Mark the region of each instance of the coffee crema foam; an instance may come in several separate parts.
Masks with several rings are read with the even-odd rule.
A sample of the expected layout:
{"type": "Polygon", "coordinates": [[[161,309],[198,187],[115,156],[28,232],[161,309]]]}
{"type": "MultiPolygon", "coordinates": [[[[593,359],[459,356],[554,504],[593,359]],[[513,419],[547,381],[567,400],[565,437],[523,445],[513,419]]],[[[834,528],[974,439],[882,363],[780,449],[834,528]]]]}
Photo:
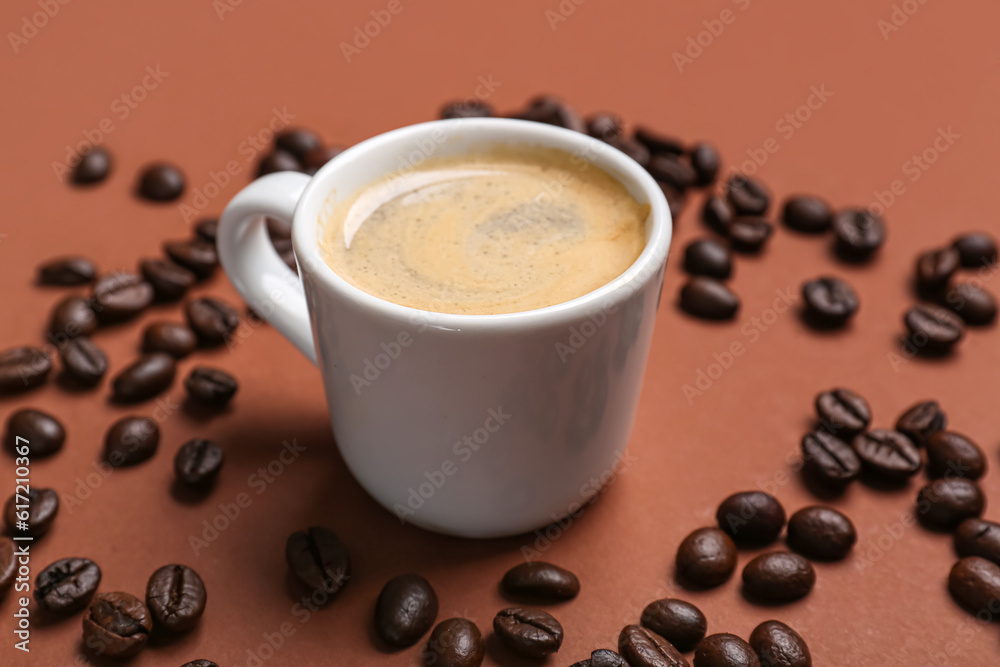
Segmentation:
{"type": "Polygon", "coordinates": [[[636,201],[619,181],[581,157],[554,149],[534,147],[500,147],[460,156],[428,159],[415,169],[389,175],[340,202],[332,192],[321,232],[321,249],[326,263],[353,286],[382,299],[421,310],[458,314],[499,314],[531,310],[566,302],[597,289],[623,273],[643,251],[649,206],[636,201]]]}

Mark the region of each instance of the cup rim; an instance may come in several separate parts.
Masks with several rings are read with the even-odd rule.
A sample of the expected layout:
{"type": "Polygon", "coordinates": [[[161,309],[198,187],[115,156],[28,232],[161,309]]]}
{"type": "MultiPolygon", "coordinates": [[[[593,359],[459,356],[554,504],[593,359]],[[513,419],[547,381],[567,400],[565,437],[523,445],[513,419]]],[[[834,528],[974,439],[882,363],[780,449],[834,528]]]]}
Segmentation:
{"type": "Polygon", "coordinates": [[[494,330],[573,321],[580,318],[581,314],[609,308],[641,288],[665,263],[671,242],[673,222],[667,201],[660,187],[644,168],[617,148],[580,132],[537,122],[504,118],[461,118],[430,121],[403,127],[374,136],[347,149],[320,168],[307,184],[295,208],[292,227],[292,245],[301,270],[322,283],[328,290],[348,300],[360,309],[392,319],[411,323],[418,322],[424,327],[451,330],[494,330]],[[459,314],[425,310],[392,302],[364,291],[339,275],[327,264],[320,251],[318,233],[320,215],[305,216],[318,198],[320,209],[332,186],[333,174],[361,160],[371,151],[392,143],[401,143],[439,131],[450,133],[458,131],[473,134],[487,128],[494,136],[487,140],[504,143],[537,145],[573,152],[565,145],[573,145],[585,155],[593,155],[592,163],[608,172],[628,187],[630,181],[645,194],[651,208],[646,225],[652,225],[641,253],[626,270],[613,279],[594,290],[571,300],[536,309],[500,314],[459,314]],[[510,137],[495,137],[498,132],[510,137]]]}

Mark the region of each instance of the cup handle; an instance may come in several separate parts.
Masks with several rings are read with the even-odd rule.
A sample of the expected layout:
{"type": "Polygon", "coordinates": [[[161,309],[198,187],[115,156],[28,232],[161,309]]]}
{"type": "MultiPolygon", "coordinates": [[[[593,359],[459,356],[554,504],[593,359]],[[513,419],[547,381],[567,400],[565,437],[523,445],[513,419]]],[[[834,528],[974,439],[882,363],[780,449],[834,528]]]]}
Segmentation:
{"type": "Polygon", "coordinates": [[[291,224],[295,208],[310,177],[301,173],[288,171],[270,174],[257,179],[238,193],[225,208],[219,223],[217,243],[220,262],[236,289],[256,312],[270,323],[316,365],[317,359],[304,290],[300,277],[283,262],[272,245],[267,234],[264,216],[273,217],[291,224]]]}

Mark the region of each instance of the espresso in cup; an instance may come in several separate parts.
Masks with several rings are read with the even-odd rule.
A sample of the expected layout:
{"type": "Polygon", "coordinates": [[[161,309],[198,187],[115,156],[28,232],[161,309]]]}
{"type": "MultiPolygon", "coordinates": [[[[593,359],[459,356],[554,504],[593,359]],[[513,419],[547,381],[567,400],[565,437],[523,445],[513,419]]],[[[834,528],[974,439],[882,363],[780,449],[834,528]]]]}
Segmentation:
{"type": "Polygon", "coordinates": [[[566,302],[589,293],[616,278],[634,263],[644,248],[649,205],[639,203],[618,180],[583,157],[555,149],[524,145],[489,148],[458,156],[429,158],[416,167],[392,173],[340,201],[333,191],[321,227],[321,253],[331,269],[354,286],[381,299],[417,309],[446,313],[480,315],[527,311],[566,302]]]}

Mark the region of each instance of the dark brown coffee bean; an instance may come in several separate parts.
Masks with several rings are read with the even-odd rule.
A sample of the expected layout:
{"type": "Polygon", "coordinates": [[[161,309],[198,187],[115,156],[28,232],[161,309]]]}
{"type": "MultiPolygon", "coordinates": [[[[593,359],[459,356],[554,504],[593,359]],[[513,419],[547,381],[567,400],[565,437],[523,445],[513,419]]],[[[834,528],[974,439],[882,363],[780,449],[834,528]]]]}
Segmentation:
{"type": "MultiPolygon", "coordinates": [[[[648,168],[652,156],[646,147],[635,141],[622,137],[611,137],[605,142],[624,153],[644,168],[648,168]]],[[[669,183],[661,182],[661,187],[665,186],[669,186],[674,190],[678,192],[683,192],[669,183]]]]}
{"type": "Polygon", "coordinates": [[[513,607],[499,611],[493,621],[494,631],[500,641],[510,650],[528,658],[541,659],[559,650],[563,637],[563,629],[560,623],[550,614],[540,609],[527,607],[513,607]]]}
{"type": "Polygon", "coordinates": [[[17,546],[15,542],[10,538],[4,536],[0,536],[0,594],[5,593],[12,585],[15,579],[18,568],[18,555],[16,554],[17,546]]]}
{"type": "Polygon", "coordinates": [[[942,530],[954,530],[965,519],[980,517],[985,507],[986,499],[978,484],[970,479],[951,477],[931,481],[919,491],[917,501],[917,512],[922,523],[926,526],[942,530]]]}
{"type": "Polygon", "coordinates": [[[750,636],[749,643],[756,653],[763,667],[812,667],[812,661],[811,654],[803,638],[793,629],[780,621],[770,620],[762,623],[755,628],[750,636]]]}
{"type": "Polygon", "coordinates": [[[997,244],[994,238],[985,232],[973,232],[957,237],[953,242],[953,246],[959,253],[962,266],[970,268],[979,268],[991,266],[997,263],[997,244]]]}
{"type": "Polygon", "coordinates": [[[48,353],[41,349],[28,346],[19,346],[0,351],[0,394],[20,392],[39,386],[44,383],[52,367],[52,363],[48,353]]]}
{"type": "Polygon", "coordinates": [[[575,574],[561,567],[541,561],[523,563],[510,569],[502,578],[502,588],[507,595],[522,599],[555,601],[575,598],[580,590],[580,583],[575,574]]]}
{"type": "Polygon", "coordinates": [[[592,137],[605,141],[620,138],[623,130],[623,124],[621,118],[615,114],[606,112],[593,115],[585,121],[586,129],[586,133],[592,137]]]}
{"type": "Polygon", "coordinates": [[[675,138],[655,131],[643,126],[637,126],[633,133],[634,140],[643,145],[653,154],[669,154],[680,155],[685,152],[684,146],[682,142],[675,138]]]}
{"type": "Polygon", "coordinates": [[[128,272],[115,272],[98,277],[92,291],[92,307],[102,322],[111,322],[124,320],[135,316],[142,312],[152,303],[154,294],[152,285],[136,275],[128,272]]]}
{"type": "Polygon", "coordinates": [[[927,460],[926,473],[930,478],[953,477],[963,477],[974,480],[979,478],[985,473],[987,466],[986,458],[980,447],[968,437],[955,432],[940,430],[933,433],[926,442],[927,460]]]}
{"type": "Polygon", "coordinates": [[[216,218],[206,218],[198,221],[194,227],[196,238],[215,245],[217,238],[219,220],[216,218]]]}
{"type": "Polygon", "coordinates": [[[726,498],[720,505],[716,514],[719,527],[731,537],[736,544],[762,546],[775,542],[785,525],[786,514],[779,501],[771,495],[762,491],[748,491],[736,493],[726,498]]]}
{"type": "Polygon", "coordinates": [[[752,647],[747,642],[735,635],[728,633],[720,633],[710,635],[700,642],[695,650],[694,667],[760,667],[761,663],[752,647]]]}
{"type": "Polygon", "coordinates": [[[425,667],[479,667],[484,659],[485,645],[479,629],[473,622],[463,618],[452,618],[441,622],[434,629],[421,655],[422,661],[425,667]]]}
{"type": "Polygon", "coordinates": [[[276,148],[287,152],[293,155],[300,163],[304,161],[306,155],[311,151],[321,146],[322,142],[320,138],[317,134],[310,130],[302,128],[291,128],[282,131],[275,136],[275,144],[276,148]]]}
{"type": "Polygon", "coordinates": [[[111,154],[104,148],[100,146],[95,146],[80,155],[80,161],[73,170],[72,179],[75,184],[82,185],[89,185],[102,182],[110,173],[112,166],[111,154]]]}
{"type": "Polygon", "coordinates": [[[916,261],[916,286],[922,293],[933,293],[945,287],[960,265],[959,251],[951,247],[931,250],[920,254],[916,261]]]}
{"type": "Polygon", "coordinates": [[[202,297],[188,301],[185,307],[185,313],[189,324],[203,344],[210,345],[217,345],[223,343],[236,329],[239,325],[240,320],[238,312],[228,304],[216,298],[202,297]]]}
{"type": "Polygon", "coordinates": [[[732,256],[728,248],[720,242],[710,238],[704,238],[695,240],[689,243],[685,250],[684,259],[684,270],[693,275],[703,275],[722,280],[727,279],[732,276],[732,256]]]}
{"type": "Polygon", "coordinates": [[[216,443],[207,440],[195,438],[187,442],[178,449],[174,459],[174,468],[178,481],[186,486],[194,488],[203,488],[213,484],[219,473],[224,461],[224,452],[216,443]]]}
{"type": "Polygon", "coordinates": [[[165,242],[163,246],[164,251],[176,264],[189,270],[199,279],[205,280],[212,275],[218,266],[218,258],[215,244],[207,242],[198,238],[190,240],[172,241],[165,242]]]}
{"type": "Polygon", "coordinates": [[[59,352],[64,372],[79,383],[88,386],[95,386],[104,376],[109,368],[105,353],[90,339],[82,336],[68,341],[59,347],[59,352]]]}
{"type": "Polygon", "coordinates": [[[998,307],[996,298],[989,292],[983,288],[973,283],[959,283],[950,289],[945,296],[945,305],[954,312],[959,315],[966,324],[976,326],[991,324],[997,317],[998,307]]]}
{"type": "Polygon", "coordinates": [[[866,429],[871,421],[871,409],[869,404],[863,396],[851,390],[843,388],[835,388],[819,393],[815,399],[815,407],[820,423],[820,427],[842,438],[847,438],[857,435],[866,429]]]}
{"type": "Polygon", "coordinates": [[[757,217],[737,217],[729,224],[729,236],[731,247],[736,251],[746,253],[756,253],[761,251],[773,232],[773,226],[765,219],[757,217]]]}
{"type": "Polygon", "coordinates": [[[576,112],[555,97],[546,95],[537,97],[529,101],[527,108],[519,114],[518,118],[562,127],[580,132],[585,132],[585,126],[582,120],[576,112]]]}
{"type": "Polygon", "coordinates": [[[196,280],[196,276],[189,270],[172,262],[158,259],[145,259],[140,262],[139,267],[144,279],[152,286],[155,297],[161,301],[174,301],[184,296],[196,280]]]}
{"type": "Polygon", "coordinates": [[[977,556],[984,558],[996,564],[1000,564],[1000,524],[978,518],[970,518],[961,522],[954,533],[954,544],[956,552],[960,557],[977,556]]]}
{"type": "Polygon", "coordinates": [[[136,361],[121,371],[113,380],[112,387],[114,398],[121,402],[138,402],[156,396],[169,388],[173,381],[176,373],[176,364],[173,357],[168,354],[160,352],[141,355],[136,361]]]}
{"type": "Polygon", "coordinates": [[[312,594],[315,603],[317,591],[324,591],[326,601],[330,600],[349,580],[349,559],[346,547],[333,532],[324,527],[317,526],[291,534],[286,542],[285,555],[291,574],[312,594]]]}
{"type": "Polygon", "coordinates": [[[687,198],[684,192],[680,191],[665,183],[657,183],[667,200],[668,205],[674,224],[676,224],[686,205],[687,198]]]}
{"type": "Polygon", "coordinates": [[[162,352],[168,354],[176,359],[184,358],[194,351],[197,345],[197,338],[193,330],[183,324],[171,322],[155,322],[148,325],[144,331],[142,348],[144,352],[162,352]]]}
{"type": "Polygon", "coordinates": [[[735,211],[737,215],[748,216],[761,216],[765,214],[770,204],[770,193],[759,181],[751,177],[740,174],[734,174],[728,180],[725,187],[726,198],[735,211]]]}
{"type": "Polygon", "coordinates": [[[682,652],[690,651],[704,638],[707,630],[707,621],[703,613],[691,603],[682,600],[669,598],[655,601],[645,607],[641,616],[641,625],[664,638],[682,652]]]}
{"type": "Polygon", "coordinates": [[[630,667],[626,661],[616,652],[609,649],[599,649],[592,652],[590,657],[584,660],[575,663],[570,667],[630,667]]]}
{"type": "Polygon", "coordinates": [[[152,629],[152,619],[145,605],[137,598],[127,593],[119,592],[107,592],[96,595],[87,610],[83,620],[83,644],[96,655],[123,658],[136,655],[146,644],[152,629]]]}
{"type": "Polygon", "coordinates": [[[691,147],[689,154],[689,160],[695,172],[695,185],[702,187],[712,184],[716,180],[721,164],[721,158],[717,150],[712,144],[705,142],[700,142],[691,147]]]}
{"type": "Polygon", "coordinates": [[[842,486],[858,478],[861,470],[861,461],[850,445],[823,429],[804,435],[801,442],[804,470],[815,478],[829,485],[842,486]]]}
{"type": "Polygon", "coordinates": [[[706,200],[702,212],[702,220],[711,230],[720,235],[728,237],[729,233],[729,228],[734,218],[734,212],[728,203],[722,198],[716,195],[711,195],[706,200]]]}
{"type": "Polygon", "coordinates": [[[133,416],[127,416],[115,422],[108,430],[105,437],[105,459],[114,467],[130,466],[146,460],[155,454],[159,444],[160,434],[157,424],[152,419],[133,416]]]}
{"type": "Polygon", "coordinates": [[[677,649],[666,640],[647,629],[638,625],[627,625],[621,632],[618,639],[618,651],[627,662],[630,667],[689,667],[689,663],[677,649]]]}
{"type": "Polygon", "coordinates": [[[782,213],[782,221],[789,228],[800,232],[812,234],[822,233],[828,230],[832,223],[833,213],[831,208],[827,202],[817,197],[808,195],[796,195],[787,199],[784,205],[782,213]]]}
{"type": "Polygon", "coordinates": [[[876,476],[895,481],[903,481],[911,477],[921,469],[920,455],[915,445],[905,436],[899,432],[887,429],[873,429],[854,438],[852,445],[864,468],[876,476]]]}
{"type": "Polygon", "coordinates": [[[148,200],[164,202],[177,199],[184,191],[186,183],[183,173],[176,167],[167,163],[158,163],[146,167],[141,173],[137,191],[140,196],[148,200]]]}
{"type": "Polygon", "coordinates": [[[283,150],[277,149],[272,152],[263,156],[258,165],[257,172],[257,177],[265,176],[272,173],[286,171],[300,171],[302,167],[301,163],[290,153],[283,150]]]}
{"type": "Polygon", "coordinates": [[[842,513],[832,508],[821,506],[810,506],[795,512],[788,521],[787,536],[788,545],[796,552],[811,559],[832,561],[842,559],[847,556],[857,540],[856,530],[850,519],[842,513]]]}
{"type": "Polygon", "coordinates": [[[156,625],[172,632],[181,632],[190,630],[198,623],[206,608],[207,596],[204,584],[200,576],[191,568],[177,563],[158,568],[151,576],[147,584],[145,601],[148,609],[156,625]]]}
{"type": "Polygon", "coordinates": [[[706,527],[698,529],[689,534],[679,545],[676,557],[677,576],[686,583],[702,588],[714,587],[728,580],[736,567],[737,559],[737,551],[733,540],[719,528],[706,527]]]}
{"type": "Polygon", "coordinates": [[[700,318],[717,320],[732,319],[736,314],[740,305],[739,297],[723,283],[716,279],[704,276],[694,276],[687,281],[681,290],[679,303],[682,309],[689,314],[700,318]]]}
{"type": "Polygon", "coordinates": [[[14,535],[26,535],[38,538],[48,532],[58,512],[59,506],[59,498],[57,493],[51,488],[30,487],[27,494],[16,493],[9,498],[4,507],[4,521],[9,532],[14,535]]]}
{"type": "Polygon", "coordinates": [[[185,381],[185,387],[190,397],[205,407],[218,408],[223,407],[228,404],[235,394],[238,388],[238,383],[231,375],[219,369],[204,367],[194,367],[185,381]]]}
{"type": "Polygon", "coordinates": [[[896,424],[896,430],[905,435],[917,446],[925,446],[928,438],[936,432],[945,428],[947,424],[947,417],[936,401],[931,400],[915,404],[900,416],[896,424]]]}
{"type": "Polygon", "coordinates": [[[97,318],[88,299],[78,296],[71,296],[63,299],[54,307],[49,324],[49,332],[52,340],[65,340],[81,336],[88,336],[94,333],[98,327],[97,318]]]}
{"type": "Polygon", "coordinates": [[[859,299],[852,287],[845,281],[835,277],[823,276],[803,284],[802,293],[805,309],[806,321],[812,325],[822,328],[836,328],[844,325],[852,318],[859,308],[859,299]]]}
{"type": "Polygon", "coordinates": [[[66,437],[66,432],[61,422],[50,414],[30,408],[24,408],[13,413],[8,417],[4,437],[4,446],[9,452],[17,454],[20,449],[26,446],[31,460],[44,458],[57,452],[63,447],[66,437]]]}
{"type": "Polygon", "coordinates": [[[96,591],[101,580],[101,571],[97,564],[87,558],[63,558],[52,563],[41,570],[35,580],[34,597],[41,609],[50,614],[57,615],[65,615],[77,612],[87,607],[96,591]]]}
{"type": "Polygon", "coordinates": [[[96,267],[92,261],[83,257],[75,256],[54,259],[40,266],[38,270],[38,282],[45,285],[66,286],[74,286],[86,284],[92,282],[96,276],[96,267]]]}
{"type": "Polygon", "coordinates": [[[967,610],[974,614],[986,613],[988,618],[993,618],[1000,603],[1000,566],[988,560],[975,556],[969,556],[959,560],[950,571],[948,582],[949,591],[956,601],[967,610]]]}
{"type": "Polygon", "coordinates": [[[655,155],[650,158],[646,170],[659,182],[666,183],[678,190],[683,191],[693,186],[696,181],[697,175],[693,167],[682,157],[664,153],[655,155]]]}
{"type": "Polygon", "coordinates": [[[949,311],[938,307],[925,304],[918,304],[907,311],[904,316],[904,322],[909,332],[908,344],[912,346],[918,352],[924,351],[934,354],[947,353],[964,337],[964,327],[961,319],[949,311]]]}
{"type": "Polygon", "coordinates": [[[427,580],[417,574],[404,574],[393,578],[382,589],[377,600],[375,610],[375,631],[382,640],[393,647],[402,648],[412,646],[433,627],[438,613],[438,598],[433,588],[427,580]]]}
{"type": "Polygon", "coordinates": [[[271,217],[265,217],[265,224],[269,238],[273,243],[279,240],[290,240],[292,229],[291,224],[283,220],[271,217]]]}
{"type": "Polygon", "coordinates": [[[313,174],[330,161],[342,153],[345,149],[341,146],[322,146],[307,153],[303,162],[306,173],[313,174]]]}
{"type": "Polygon", "coordinates": [[[833,219],[832,226],[836,241],[835,249],[840,256],[849,261],[866,261],[885,243],[886,231],[883,220],[866,209],[858,208],[848,208],[837,212],[833,219]]]}
{"type": "Polygon", "coordinates": [[[810,562],[796,554],[785,552],[769,552],[760,555],[749,562],[744,569],[742,577],[745,591],[752,597],[769,600],[786,601],[798,599],[808,594],[815,584],[815,572],[810,562]]]}
{"type": "Polygon", "coordinates": [[[494,115],[492,107],[484,101],[472,98],[468,100],[452,102],[445,105],[440,112],[440,119],[468,118],[491,117],[494,115]]]}
{"type": "Polygon", "coordinates": [[[209,660],[203,659],[198,659],[188,662],[180,667],[219,667],[217,664],[209,660]]]}

